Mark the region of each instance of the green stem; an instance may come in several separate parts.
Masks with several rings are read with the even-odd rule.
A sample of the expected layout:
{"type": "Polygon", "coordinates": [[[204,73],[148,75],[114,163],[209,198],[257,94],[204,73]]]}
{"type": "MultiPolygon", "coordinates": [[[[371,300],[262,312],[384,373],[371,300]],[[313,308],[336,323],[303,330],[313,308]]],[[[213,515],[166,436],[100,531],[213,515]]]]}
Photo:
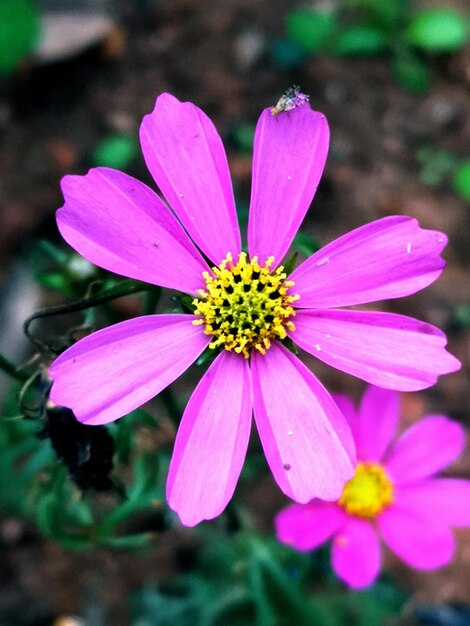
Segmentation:
{"type": "Polygon", "coordinates": [[[143,297],[141,311],[142,315],[149,315],[154,314],[160,300],[162,291],[160,287],[156,287],[145,292],[143,297]]]}
{"type": "Polygon", "coordinates": [[[159,393],[158,397],[163,403],[167,411],[170,418],[175,425],[178,426],[180,422],[181,418],[181,411],[178,405],[175,395],[169,386],[159,393]]]}
{"type": "Polygon", "coordinates": [[[76,302],[61,305],[40,310],[26,319],[24,323],[24,331],[27,337],[40,349],[55,357],[55,351],[49,346],[32,334],[29,329],[32,322],[39,319],[61,314],[71,313],[81,311],[91,307],[97,306],[121,297],[138,293],[152,288],[144,284],[131,281],[122,283],[99,294],[88,297],[76,302]]]}
{"type": "Polygon", "coordinates": [[[19,381],[24,382],[28,379],[28,375],[20,371],[20,369],[18,368],[1,354],[0,355],[0,369],[2,370],[13,378],[19,381]]]}
{"type": "Polygon", "coordinates": [[[68,260],[69,255],[63,250],[47,240],[39,240],[37,243],[38,248],[58,265],[61,266],[65,266],[68,260]]]}

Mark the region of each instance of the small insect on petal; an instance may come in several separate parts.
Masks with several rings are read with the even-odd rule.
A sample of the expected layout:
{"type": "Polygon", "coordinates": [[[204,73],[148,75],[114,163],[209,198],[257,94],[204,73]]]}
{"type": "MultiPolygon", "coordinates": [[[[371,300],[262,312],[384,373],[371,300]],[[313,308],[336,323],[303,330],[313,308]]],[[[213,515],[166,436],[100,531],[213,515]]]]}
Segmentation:
{"type": "Polygon", "coordinates": [[[285,92],[278,101],[276,105],[270,109],[273,116],[277,116],[284,112],[286,112],[302,105],[309,101],[309,96],[300,92],[300,86],[293,86],[288,89],[285,92]]]}

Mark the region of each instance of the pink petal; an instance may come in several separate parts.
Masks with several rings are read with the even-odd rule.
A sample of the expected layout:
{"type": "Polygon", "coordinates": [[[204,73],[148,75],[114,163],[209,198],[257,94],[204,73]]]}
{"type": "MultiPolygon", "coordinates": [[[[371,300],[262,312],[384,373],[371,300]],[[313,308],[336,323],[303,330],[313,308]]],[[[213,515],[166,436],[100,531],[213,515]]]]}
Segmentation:
{"type": "Polygon", "coordinates": [[[269,109],[264,110],[256,126],[253,162],[253,175],[248,232],[248,244],[251,257],[257,255],[262,263],[271,255],[278,265],[286,253],[309,207],[317,188],[325,164],[329,142],[329,131],[327,121],[321,113],[312,110],[307,103],[293,110],[274,117],[269,109]]]}
{"type": "Polygon", "coordinates": [[[401,315],[378,312],[364,312],[356,310],[297,310],[294,320],[296,330],[288,334],[301,347],[329,365],[360,378],[375,385],[403,391],[414,391],[428,387],[435,383],[438,376],[459,369],[461,363],[445,350],[446,338],[444,334],[432,325],[401,315]]]}
{"type": "Polygon", "coordinates": [[[390,216],[370,223],[354,230],[335,240],[311,256],[293,272],[289,279],[296,283],[292,291],[301,295],[296,305],[302,308],[328,308],[359,304],[405,296],[420,290],[436,280],[445,266],[445,262],[439,255],[448,240],[442,232],[421,229],[416,220],[405,216],[390,216]]]}
{"type": "Polygon", "coordinates": [[[212,122],[199,108],[188,102],[182,103],[169,94],[163,94],[157,98],[154,111],[144,117],[140,132],[141,143],[147,165],[161,191],[196,244],[214,263],[219,264],[230,251],[235,256],[241,251],[241,242],[227,160],[222,142],[212,122]]]}
{"type": "Polygon", "coordinates": [[[357,589],[366,587],[373,583],[379,574],[381,562],[381,555],[380,546],[376,532],[369,522],[358,518],[350,517],[343,528],[334,538],[331,557],[333,570],[349,587],[357,589]]]}
{"type": "Polygon", "coordinates": [[[137,180],[121,172],[107,168],[94,168],[84,176],[67,176],[61,181],[66,204],[57,212],[57,223],[62,236],[71,246],[90,261],[112,272],[154,284],[195,294],[205,284],[201,273],[209,268],[170,211],[152,190],[137,180]]]}
{"type": "Polygon", "coordinates": [[[337,393],[333,393],[332,397],[334,401],[347,421],[351,429],[351,430],[354,437],[353,425],[355,424],[357,417],[357,410],[355,405],[352,399],[348,396],[344,394],[337,393]]]}
{"type": "Polygon", "coordinates": [[[305,503],[316,497],[333,501],[340,497],[344,484],[353,474],[354,444],[346,421],[323,386],[305,366],[282,345],[274,343],[264,356],[255,352],[251,357],[252,367],[255,418],[265,454],[275,479],[284,493],[298,502],[305,503]]]}
{"type": "Polygon", "coordinates": [[[191,315],[151,315],[128,320],[96,332],[79,341],[58,357],[48,370],[54,380],[50,397],[55,404],[71,408],[79,421],[92,425],[103,424],[116,420],[151,399],[186,370],[210,342],[210,338],[203,334],[200,327],[192,324],[195,318],[191,315]]]}
{"type": "Polygon", "coordinates": [[[450,529],[436,520],[434,523],[419,514],[396,507],[389,507],[377,518],[379,529],[385,542],[391,550],[410,566],[419,569],[433,569],[444,566],[451,561],[455,548],[453,536],[450,529]]]}
{"type": "Polygon", "coordinates": [[[407,484],[430,476],[443,469],[459,457],[463,451],[465,444],[465,432],[462,426],[444,416],[435,415],[427,417],[414,425],[404,433],[390,451],[385,460],[386,469],[396,484],[407,484]]]}
{"type": "Polygon", "coordinates": [[[214,518],[223,511],[233,494],[246,454],[250,432],[252,407],[250,374],[248,362],[238,355],[224,351],[215,360],[196,388],[188,403],[178,430],[173,454],[170,465],[167,484],[167,498],[170,507],[177,512],[183,524],[193,526],[203,520],[214,518]]]}
{"type": "Polygon", "coordinates": [[[277,537],[280,541],[300,551],[308,551],[317,547],[329,539],[339,528],[344,523],[345,513],[336,505],[316,500],[304,505],[294,504],[279,512],[276,516],[274,521],[277,537]]]}
{"type": "Polygon", "coordinates": [[[416,514],[420,514],[428,520],[437,521],[443,525],[453,527],[470,527],[470,480],[446,478],[436,479],[430,479],[407,485],[401,485],[396,488],[394,499],[396,506],[401,509],[405,509],[416,514]]]}
{"type": "Polygon", "coordinates": [[[356,419],[351,425],[352,430],[356,444],[358,460],[365,461],[380,461],[395,435],[397,430],[400,409],[399,402],[399,395],[396,391],[388,390],[370,385],[365,390],[356,419]]]}

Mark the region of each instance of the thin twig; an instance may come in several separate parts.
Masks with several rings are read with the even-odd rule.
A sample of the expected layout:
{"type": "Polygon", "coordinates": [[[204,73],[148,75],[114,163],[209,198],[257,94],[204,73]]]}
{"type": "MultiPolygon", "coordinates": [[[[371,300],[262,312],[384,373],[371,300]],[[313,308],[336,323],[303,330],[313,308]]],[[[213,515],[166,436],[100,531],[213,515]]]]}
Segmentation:
{"type": "Polygon", "coordinates": [[[88,297],[76,302],[56,306],[45,309],[41,309],[26,319],[23,326],[25,334],[36,347],[50,355],[55,356],[58,352],[32,334],[29,329],[32,322],[38,319],[41,319],[56,315],[71,313],[81,311],[93,306],[97,306],[118,298],[148,290],[154,288],[148,285],[132,282],[119,285],[95,296],[88,297]]]}
{"type": "Polygon", "coordinates": [[[1,354],[0,355],[0,369],[2,370],[13,378],[19,381],[24,382],[28,379],[28,375],[21,371],[21,369],[17,367],[1,354]]]}

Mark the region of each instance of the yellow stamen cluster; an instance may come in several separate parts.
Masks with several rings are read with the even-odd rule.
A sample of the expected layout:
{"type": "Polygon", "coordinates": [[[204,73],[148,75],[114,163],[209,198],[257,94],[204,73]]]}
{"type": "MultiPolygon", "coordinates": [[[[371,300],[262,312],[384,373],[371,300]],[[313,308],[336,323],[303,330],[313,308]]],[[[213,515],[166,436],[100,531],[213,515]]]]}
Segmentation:
{"type": "Polygon", "coordinates": [[[192,302],[195,307],[194,315],[202,317],[193,323],[205,326],[204,333],[214,337],[209,345],[211,349],[221,348],[243,354],[245,358],[249,357],[252,350],[256,349],[263,355],[271,345],[271,340],[276,338],[281,340],[285,338],[288,330],[293,331],[296,326],[288,319],[295,315],[295,311],[291,305],[300,296],[287,294],[288,290],[295,283],[287,281],[283,266],[279,266],[274,272],[270,273],[270,268],[274,261],[274,257],[269,257],[264,266],[260,266],[256,257],[248,261],[246,252],[241,252],[238,260],[235,264],[230,253],[219,266],[212,268],[212,273],[204,272],[203,276],[206,282],[206,289],[199,290],[199,297],[192,302]]]}
{"type": "Polygon", "coordinates": [[[369,519],[374,518],[393,502],[393,485],[385,470],[381,465],[373,463],[358,463],[356,469],[354,477],[346,483],[341,497],[339,503],[347,513],[356,516],[369,519]]]}

